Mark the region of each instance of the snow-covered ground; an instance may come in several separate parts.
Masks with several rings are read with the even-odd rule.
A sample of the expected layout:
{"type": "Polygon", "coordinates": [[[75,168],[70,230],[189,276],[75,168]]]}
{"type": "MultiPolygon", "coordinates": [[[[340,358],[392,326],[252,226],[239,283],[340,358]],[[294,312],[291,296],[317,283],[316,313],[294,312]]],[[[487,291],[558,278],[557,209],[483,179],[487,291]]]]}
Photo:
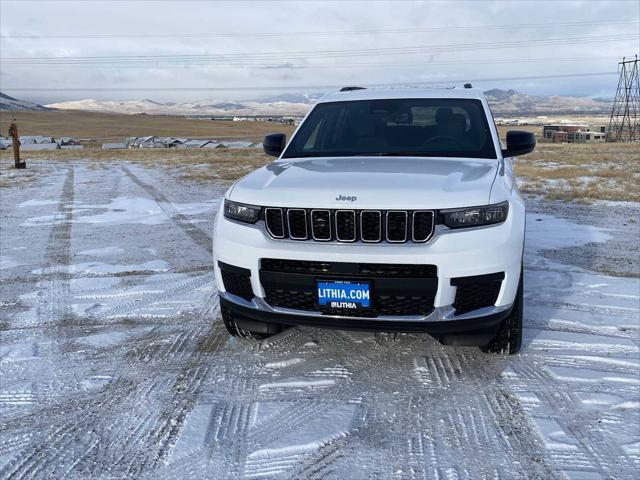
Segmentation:
{"type": "Polygon", "coordinates": [[[374,334],[295,328],[256,346],[228,337],[221,323],[211,267],[211,230],[222,187],[181,183],[164,172],[130,164],[71,162],[51,165],[29,161],[31,181],[1,190],[0,277],[0,478],[128,478],[464,479],[561,478],[575,479],[634,478],[640,468],[640,349],[637,205],[565,205],[535,202],[530,209],[525,267],[525,344],[521,354],[510,358],[486,355],[473,348],[446,348],[425,335],[374,334]]]}

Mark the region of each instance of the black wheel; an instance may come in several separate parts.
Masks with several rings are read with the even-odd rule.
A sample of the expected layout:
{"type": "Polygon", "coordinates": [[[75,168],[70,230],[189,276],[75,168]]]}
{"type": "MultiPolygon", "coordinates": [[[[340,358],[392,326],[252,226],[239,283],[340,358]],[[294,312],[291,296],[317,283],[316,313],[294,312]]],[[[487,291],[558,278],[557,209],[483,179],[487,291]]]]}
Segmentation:
{"type": "Polygon", "coordinates": [[[239,333],[231,311],[221,304],[220,306],[221,312],[221,316],[225,327],[228,332],[231,336],[238,337],[239,333]]]}
{"type": "Polygon", "coordinates": [[[260,341],[271,336],[271,334],[250,331],[241,328],[237,325],[234,314],[228,308],[221,304],[221,316],[226,329],[230,335],[248,340],[254,342],[260,341]]]}
{"type": "Polygon", "coordinates": [[[509,317],[506,318],[495,336],[487,345],[480,347],[483,352],[500,354],[505,355],[510,355],[518,353],[521,347],[522,339],[523,311],[523,268],[522,268],[517,292],[514,305],[509,317]]]}

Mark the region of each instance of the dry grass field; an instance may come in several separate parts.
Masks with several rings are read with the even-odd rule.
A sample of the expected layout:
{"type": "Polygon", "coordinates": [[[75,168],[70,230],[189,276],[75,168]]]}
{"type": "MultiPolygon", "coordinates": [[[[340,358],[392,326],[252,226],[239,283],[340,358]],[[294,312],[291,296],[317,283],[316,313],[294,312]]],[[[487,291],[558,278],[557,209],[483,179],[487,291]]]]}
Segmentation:
{"type": "Polygon", "coordinates": [[[540,143],[532,154],[516,160],[516,169],[520,182],[520,189],[526,193],[542,195],[549,199],[570,200],[587,200],[640,201],[640,143],[564,144],[540,143]]]}
{"type": "Polygon", "coordinates": [[[265,134],[275,132],[292,133],[294,127],[270,122],[238,122],[187,118],[174,116],[138,115],[123,115],[73,111],[53,111],[51,112],[0,112],[1,133],[6,136],[11,120],[16,119],[20,135],[43,135],[56,137],[67,136],[82,139],[92,139],[87,143],[99,146],[107,142],[122,142],[127,136],[145,136],[149,135],[198,138],[246,139],[259,142],[265,134]]]}
{"type": "MultiPolygon", "coordinates": [[[[549,199],[587,201],[600,200],[640,202],[640,144],[611,143],[601,144],[560,144],[540,143],[532,154],[516,159],[516,170],[521,190],[528,194],[542,196],[549,199]]],[[[2,129],[7,130],[9,117],[16,116],[21,134],[69,135],[78,138],[92,138],[100,141],[121,141],[125,136],[151,134],[173,136],[227,138],[243,138],[259,141],[266,132],[281,131],[291,135],[294,127],[268,122],[242,122],[193,120],[176,117],[137,115],[129,116],[74,112],[24,112],[10,113],[2,112],[0,116],[2,129]]],[[[152,165],[185,180],[204,182],[230,182],[271,160],[258,149],[234,150],[201,150],[145,149],[104,151],[98,148],[86,148],[82,151],[64,150],[41,152],[23,152],[24,160],[60,162],[82,159],[91,162],[129,161],[152,165]]],[[[5,171],[12,165],[11,151],[2,151],[0,155],[0,172],[5,171]]],[[[5,186],[21,177],[29,179],[30,173],[25,172],[19,175],[0,175],[0,187],[5,186]]],[[[541,127],[520,127],[540,135],[541,127]]],[[[498,128],[503,139],[507,130],[518,127],[502,127],[498,128]]]]}

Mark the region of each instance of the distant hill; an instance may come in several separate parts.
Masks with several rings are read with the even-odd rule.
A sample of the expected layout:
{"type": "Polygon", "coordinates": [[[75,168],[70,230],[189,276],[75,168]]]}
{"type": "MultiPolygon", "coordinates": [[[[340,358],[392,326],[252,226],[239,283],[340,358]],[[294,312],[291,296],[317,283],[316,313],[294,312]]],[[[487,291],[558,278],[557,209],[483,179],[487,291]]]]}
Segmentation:
{"type": "Polygon", "coordinates": [[[21,100],[16,99],[0,92],[0,111],[46,111],[51,109],[41,105],[27,101],[21,100]]]}
{"type": "Polygon", "coordinates": [[[193,102],[175,103],[160,103],[146,99],[141,100],[118,101],[87,99],[50,104],[46,107],[64,110],[77,110],[107,113],[132,114],[173,115],[209,115],[213,116],[244,115],[304,115],[316,101],[300,102],[274,101],[257,101],[237,102],[223,99],[201,100],[193,102]]]}
{"type": "MultiPolygon", "coordinates": [[[[76,110],[125,114],[186,115],[304,115],[321,95],[284,94],[262,100],[241,102],[222,99],[177,103],[170,102],[162,103],[147,99],[140,100],[118,101],[88,99],[50,104],[46,107],[64,110],[76,110]]],[[[534,96],[511,90],[492,89],[484,92],[495,116],[546,114],[609,114],[612,100],[562,96],[534,96]]]]}
{"type": "Polygon", "coordinates": [[[521,93],[511,90],[492,89],[484,92],[490,105],[494,115],[552,114],[609,114],[613,101],[605,99],[595,99],[583,97],[555,96],[535,96],[521,93]]]}

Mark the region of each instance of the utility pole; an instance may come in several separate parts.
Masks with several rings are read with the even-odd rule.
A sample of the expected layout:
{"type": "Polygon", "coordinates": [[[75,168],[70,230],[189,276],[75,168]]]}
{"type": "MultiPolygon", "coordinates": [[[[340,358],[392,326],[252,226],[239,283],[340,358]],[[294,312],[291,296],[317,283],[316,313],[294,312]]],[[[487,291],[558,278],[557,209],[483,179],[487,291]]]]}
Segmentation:
{"type": "Polygon", "coordinates": [[[21,162],[19,149],[20,145],[18,133],[17,126],[15,119],[11,123],[9,130],[9,135],[12,139],[12,144],[14,156],[14,164],[16,169],[26,169],[26,162],[21,162]]]}
{"type": "Polygon", "coordinates": [[[629,142],[640,141],[640,76],[638,64],[638,56],[636,55],[634,60],[625,60],[625,57],[619,64],[620,75],[614,103],[612,109],[607,136],[607,141],[612,142],[625,141],[629,142]]]}

